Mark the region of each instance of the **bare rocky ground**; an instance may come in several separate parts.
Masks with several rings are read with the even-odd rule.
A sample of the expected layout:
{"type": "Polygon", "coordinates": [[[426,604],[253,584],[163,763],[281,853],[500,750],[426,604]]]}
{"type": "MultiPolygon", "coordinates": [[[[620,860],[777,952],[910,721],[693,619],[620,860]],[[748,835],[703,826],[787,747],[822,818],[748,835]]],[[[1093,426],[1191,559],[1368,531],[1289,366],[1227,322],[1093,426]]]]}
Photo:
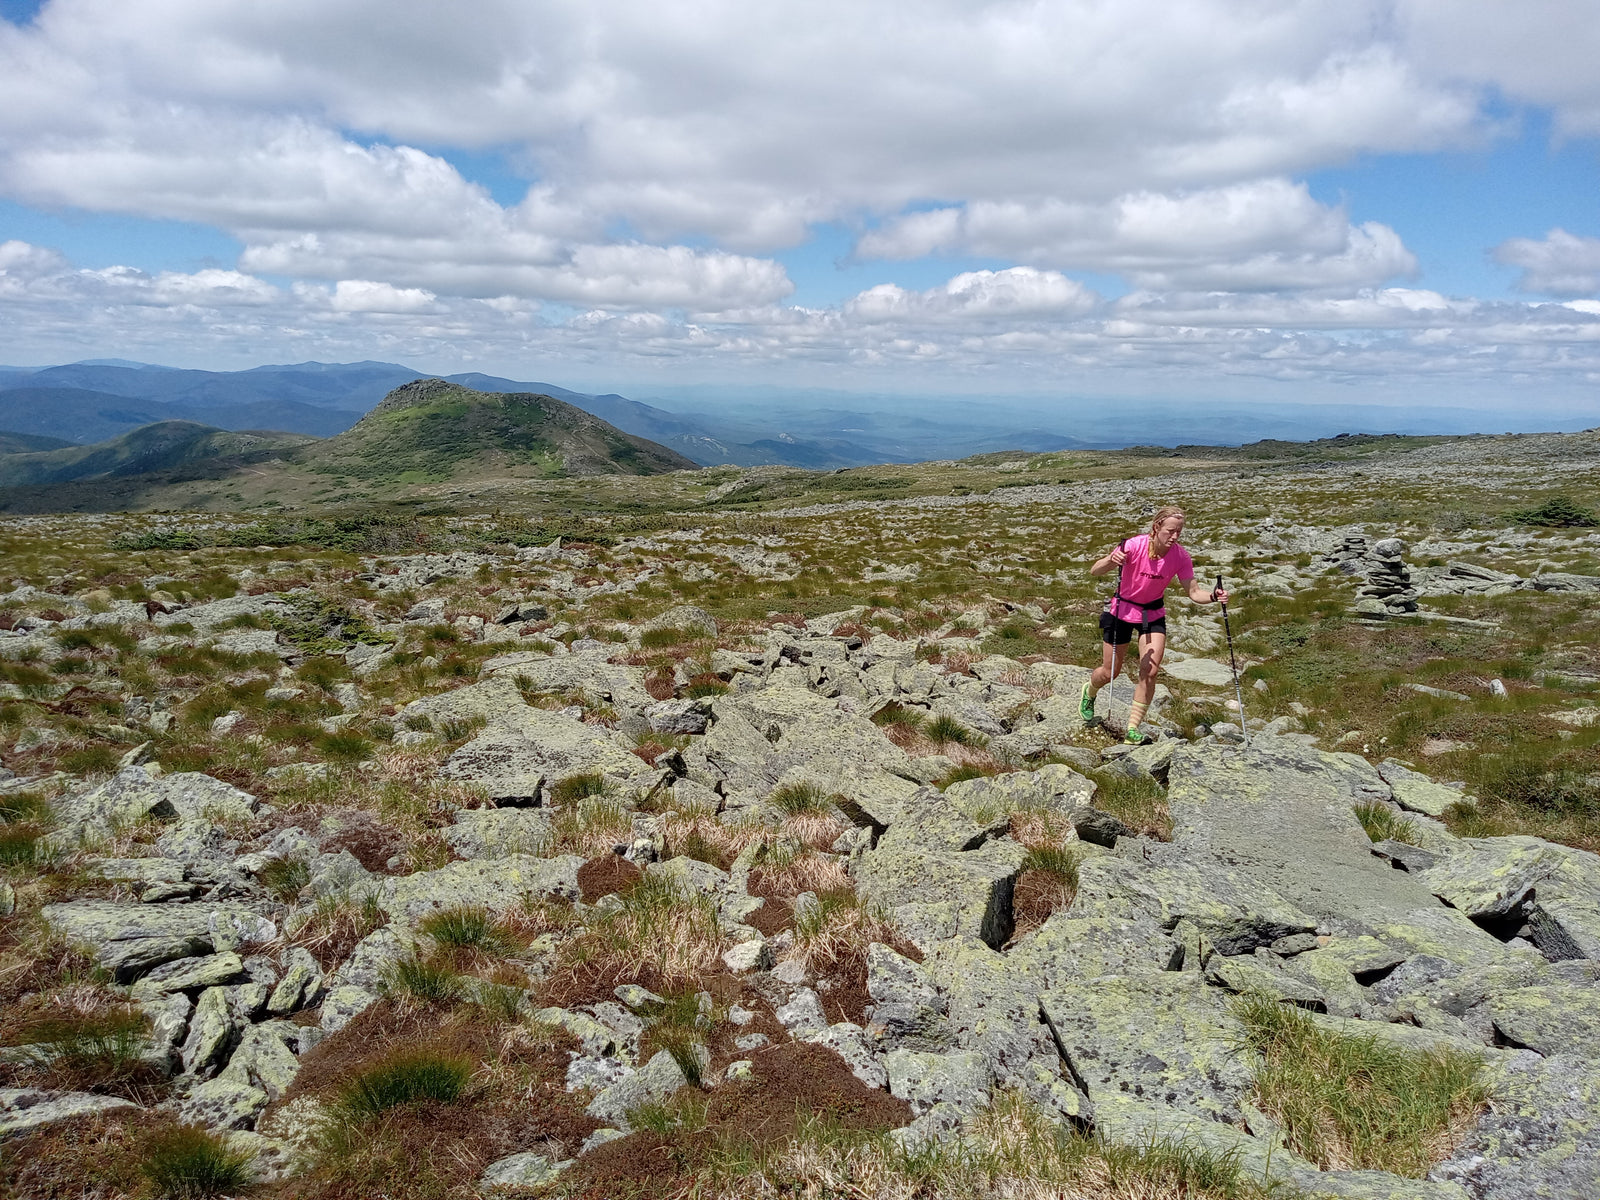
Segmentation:
{"type": "MultiPolygon", "coordinates": [[[[929,464],[908,498],[726,511],[715,504],[770,477],[754,471],[708,489],[711,507],[650,516],[585,513],[572,539],[516,546],[528,522],[473,510],[381,528],[388,546],[219,545],[241,522],[195,514],[17,519],[8,531],[0,630],[3,839],[0,1110],[12,1195],[151,1195],[137,1168],[140,1131],[184,1122],[214,1131],[251,1159],[251,1195],[465,1195],[497,1189],[600,1196],[688,1186],[734,1135],[768,1150],[802,1134],[792,1103],[909,1148],[990,1138],[999,1112],[1117,1145],[1188,1147],[1234,1173],[1140,1195],[1241,1195],[1269,1182],[1309,1195],[1506,1198],[1600,1195],[1600,778],[1595,593],[1600,591],[1600,534],[1507,521],[1557,489],[1593,501],[1600,438],[1482,439],[1327,463],[1186,463],[1175,473],[1059,484],[1060,455],[984,464],[1007,485],[975,493],[964,464],[929,464]],[[1486,1098],[1460,1111],[1410,1178],[1306,1151],[1265,1097],[1238,998],[1264,995],[1306,1011],[1325,1032],[1475,1061],[1486,1098]],[[1083,564],[1170,498],[1191,508],[1189,544],[1204,575],[1227,574],[1251,741],[1246,748],[1218,615],[1172,602],[1172,652],[1142,748],[1119,745],[1130,684],[1103,691],[1093,724],[1078,715],[1100,597],[1083,564]],[[350,1083],[420,1052],[466,1066],[465,1098],[391,1105],[377,1126],[355,1121],[350,1083]]],[[[777,1185],[774,1163],[735,1172],[718,1158],[727,1195],[777,1185]]],[[[835,1194],[903,1194],[904,1171],[835,1194]]]]}

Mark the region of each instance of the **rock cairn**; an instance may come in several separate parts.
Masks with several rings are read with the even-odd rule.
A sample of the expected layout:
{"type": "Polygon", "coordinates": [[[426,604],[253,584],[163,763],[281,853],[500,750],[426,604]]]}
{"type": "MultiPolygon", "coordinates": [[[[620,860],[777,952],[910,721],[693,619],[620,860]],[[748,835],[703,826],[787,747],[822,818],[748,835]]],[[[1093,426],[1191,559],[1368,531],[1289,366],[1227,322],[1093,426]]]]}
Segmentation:
{"type": "Polygon", "coordinates": [[[1367,538],[1360,535],[1345,535],[1337,548],[1324,556],[1324,560],[1335,564],[1338,570],[1351,575],[1365,575],[1367,581],[1357,589],[1355,611],[1360,614],[1379,618],[1416,612],[1418,594],[1403,558],[1407,545],[1397,537],[1382,538],[1369,548],[1367,538]]]}

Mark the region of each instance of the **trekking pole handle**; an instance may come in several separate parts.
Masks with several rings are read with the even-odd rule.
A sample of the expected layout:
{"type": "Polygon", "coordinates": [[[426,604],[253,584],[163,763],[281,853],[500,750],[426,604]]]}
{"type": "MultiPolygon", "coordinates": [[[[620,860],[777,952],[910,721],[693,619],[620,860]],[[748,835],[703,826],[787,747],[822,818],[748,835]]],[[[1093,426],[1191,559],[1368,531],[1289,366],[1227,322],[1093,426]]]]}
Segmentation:
{"type": "MultiPolygon", "coordinates": [[[[1222,590],[1223,582],[1223,576],[1219,573],[1216,579],[1216,583],[1214,591],[1214,596],[1222,590]]],[[[1226,602],[1222,601],[1222,606],[1225,611],[1226,608],[1226,602]]]]}

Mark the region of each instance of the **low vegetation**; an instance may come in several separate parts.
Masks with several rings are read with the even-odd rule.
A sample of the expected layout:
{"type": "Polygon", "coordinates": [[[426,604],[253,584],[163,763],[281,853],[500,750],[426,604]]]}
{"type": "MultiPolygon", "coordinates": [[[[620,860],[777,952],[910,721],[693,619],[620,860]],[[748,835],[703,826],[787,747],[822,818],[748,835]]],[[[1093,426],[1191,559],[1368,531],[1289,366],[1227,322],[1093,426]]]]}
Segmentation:
{"type": "Polygon", "coordinates": [[[1244,1027],[1247,1046],[1259,1057],[1255,1083],[1257,1106],[1281,1126],[1290,1150],[1326,1169],[1374,1169],[1418,1179],[1447,1154],[1489,1100],[1482,1056],[1449,1049],[1412,1052],[1375,1035],[1353,1036],[1322,1029],[1305,1011],[1267,996],[1245,996],[1238,1001],[1234,1012],[1244,1027]]]}

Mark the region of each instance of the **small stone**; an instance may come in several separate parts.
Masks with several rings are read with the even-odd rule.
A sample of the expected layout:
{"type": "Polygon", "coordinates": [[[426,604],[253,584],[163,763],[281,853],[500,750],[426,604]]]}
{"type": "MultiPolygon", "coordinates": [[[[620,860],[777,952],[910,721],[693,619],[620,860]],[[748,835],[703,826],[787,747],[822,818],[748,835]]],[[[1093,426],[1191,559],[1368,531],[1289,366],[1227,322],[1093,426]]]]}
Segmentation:
{"type": "Polygon", "coordinates": [[[755,1076],[752,1060],[742,1059],[730,1062],[725,1071],[725,1077],[728,1082],[740,1082],[753,1080],[755,1076]]]}
{"type": "Polygon", "coordinates": [[[553,1162],[545,1156],[531,1151],[518,1153],[496,1160],[487,1167],[479,1181],[479,1188],[485,1191],[502,1187],[525,1188],[540,1187],[553,1181],[571,1165],[572,1159],[553,1162]]]}
{"type": "Polygon", "coordinates": [[[638,984],[624,984],[615,988],[613,994],[624,1004],[633,1009],[649,1006],[659,1006],[665,1004],[664,998],[638,984]]]}

